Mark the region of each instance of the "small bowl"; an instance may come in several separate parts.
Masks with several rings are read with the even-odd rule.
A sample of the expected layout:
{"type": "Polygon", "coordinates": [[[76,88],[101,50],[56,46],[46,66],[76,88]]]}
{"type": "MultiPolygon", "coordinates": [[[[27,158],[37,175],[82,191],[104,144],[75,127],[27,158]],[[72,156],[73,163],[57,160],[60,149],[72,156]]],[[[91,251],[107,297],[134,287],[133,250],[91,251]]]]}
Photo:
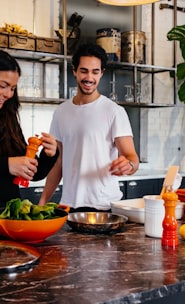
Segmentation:
{"type": "Polygon", "coordinates": [[[121,216],[114,214],[106,212],[75,212],[77,213],[72,213],[68,215],[67,224],[73,229],[77,231],[91,233],[104,233],[116,231],[122,228],[125,224],[125,222],[129,219],[125,216],[121,216]]]}
{"type": "Polygon", "coordinates": [[[57,232],[65,223],[67,219],[69,209],[71,209],[68,207],[63,205],[59,205],[58,208],[58,213],[60,217],[52,219],[34,220],[28,221],[30,220],[22,220],[0,219],[0,235],[13,240],[15,241],[27,243],[36,243],[44,241],[47,238],[51,236],[57,232]]]}

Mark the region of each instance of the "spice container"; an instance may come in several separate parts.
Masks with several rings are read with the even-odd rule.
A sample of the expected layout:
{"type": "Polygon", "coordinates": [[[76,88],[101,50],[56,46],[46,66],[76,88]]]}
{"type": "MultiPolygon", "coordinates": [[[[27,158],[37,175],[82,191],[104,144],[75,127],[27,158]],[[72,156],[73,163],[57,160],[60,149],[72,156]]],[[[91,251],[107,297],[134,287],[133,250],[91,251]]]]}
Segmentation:
{"type": "MultiPolygon", "coordinates": [[[[30,158],[35,158],[35,157],[40,145],[42,144],[42,140],[37,137],[39,136],[34,136],[36,137],[31,137],[28,139],[28,143],[29,143],[26,148],[26,156],[30,158]]],[[[29,185],[29,181],[28,180],[23,178],[24,177],[22,177],[18,176],[13,179],[14,184],[20,185],[26,187],[30,186],[29,185]]]]}
{"type": "Polygon", "coordinates": [[[177,227],[177,223],[175,215],[175,210],[178,198],[177,194],[175,192],[169,191],[167,192],[165,192],[162,197],[164,201],[165,212],[165,216],[162,223],[163,228],[162,239],[162,245],[168,247],[174,247],[178,245],[177,227]]]}
{"type": "Polygon", "coordinates": [[[145,63],[146,60],[145,49],[146,44],[145,43],[146,39],[145,32],[139,31],[131,31],[127,32],[122,32],[121,35],[121,61],[124,62],[135,63],[133,62],[140,63],[145,63]]]}
{"type": "Polygon", "coordinates": [[[152,237],[161,238],[162,236],[162,223],[164,216],[164,202],[162,198],[158,195],[146,195],[148,196],[144,196],[145,206],[145,224],[144,222],[145,233],[146,235],[152,237]]]}
{"type": "Polygon", "coordinates": [[[114,28],[101,28],[103,29],[98,29],[96,32],[96,44],[100,46],[106,51],[108,58],[109,61],[120,61],[121,53],[121,34],[120,29],[114,28]]]}

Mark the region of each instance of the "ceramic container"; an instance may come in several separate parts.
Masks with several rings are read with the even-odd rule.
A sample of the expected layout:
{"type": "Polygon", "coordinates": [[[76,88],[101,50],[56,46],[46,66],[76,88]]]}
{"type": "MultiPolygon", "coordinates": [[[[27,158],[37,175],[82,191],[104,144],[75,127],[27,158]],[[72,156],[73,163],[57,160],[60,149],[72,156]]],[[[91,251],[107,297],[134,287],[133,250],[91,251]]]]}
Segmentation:
{"type": "Polygon", "coordinates": [[[164,200],[159,197],[161,196],[157,195],[146,195],[148,196],[144,196],[145,206],[145,221],[144,226],[145,230],[145,234],[148,236],[159,238],[163,237],[162,236],[163,227],[162,226],[162,222],[164,218],[165,212],[164,204],[164,200]]]}

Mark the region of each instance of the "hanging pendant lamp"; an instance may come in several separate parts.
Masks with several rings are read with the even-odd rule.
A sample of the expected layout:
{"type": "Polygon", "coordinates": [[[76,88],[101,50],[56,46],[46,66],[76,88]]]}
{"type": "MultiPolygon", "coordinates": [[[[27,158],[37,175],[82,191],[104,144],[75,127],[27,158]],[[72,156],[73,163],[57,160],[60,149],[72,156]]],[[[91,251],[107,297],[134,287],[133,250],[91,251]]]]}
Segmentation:
{"type": "Polygon", "coordinates": [[[119,6],[132,6],[148,4],[156,2],[158,2],[161,0],[98,0],[99,2],[110,5],[119,6]]]}

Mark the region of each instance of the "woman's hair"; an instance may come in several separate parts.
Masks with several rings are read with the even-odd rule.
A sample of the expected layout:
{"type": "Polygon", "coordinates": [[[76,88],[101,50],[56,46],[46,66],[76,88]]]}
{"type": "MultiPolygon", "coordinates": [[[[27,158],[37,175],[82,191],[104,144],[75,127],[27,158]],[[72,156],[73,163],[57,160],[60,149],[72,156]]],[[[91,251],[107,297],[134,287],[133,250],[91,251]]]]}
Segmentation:
{"type": "MultiPolygon", "coordinates": [[[[14,156],[23,155],[25,152],[25,143],[23,134],[21,129],[20,122],[19,111],[20,103],[18,97],[17,86],[14,91],[14,95],[4,103],[3,107],[0,110],[0,156],[8,157],[9,156],[14,156]]],[[[20,77],[21,75],[21,71],[20,67],[18,63],[11,55],[4,51],[0,50],[0,71],[8,71],[17,72],[20,77]]]]}
{"type": "Polygon", "coordinates": [[[98,45],[90,43],[86,43],[79,46],[78,50],[76,52],[73,56],[72,60],[72,64],[74,71],[76,71],[78,67],[80,61],[80,57],[85,56],[92,56],[100,59],[101,61],[101,70],[104,71],[106,67],[107,61],[107,55],[104,49],[98,45]]]}

